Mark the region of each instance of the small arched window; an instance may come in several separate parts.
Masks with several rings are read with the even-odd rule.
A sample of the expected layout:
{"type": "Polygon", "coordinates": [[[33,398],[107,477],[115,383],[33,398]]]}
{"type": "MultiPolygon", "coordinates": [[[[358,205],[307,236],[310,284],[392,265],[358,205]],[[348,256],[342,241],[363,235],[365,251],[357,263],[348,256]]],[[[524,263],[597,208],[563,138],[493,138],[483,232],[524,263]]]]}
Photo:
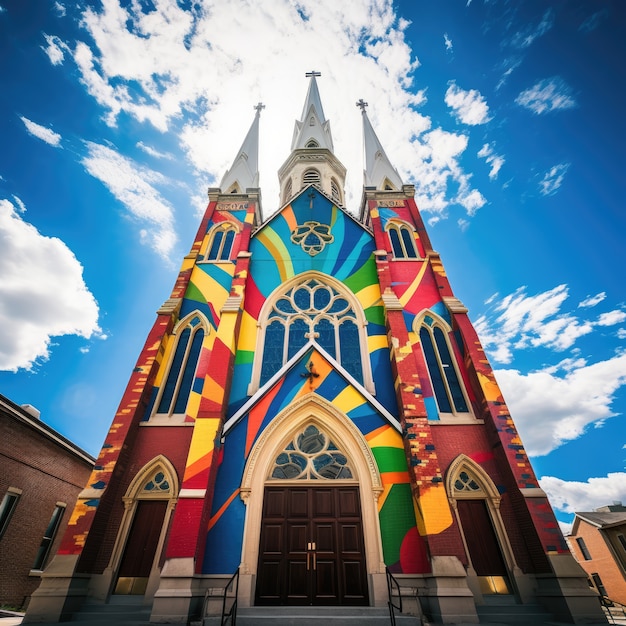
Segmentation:
{"type": "Polygon", "coordinates": [[[399,259],[415,259],[419,258],[414,235],[414,231],[407,223],[392,221],[387,224],[386,229],[389,236],[394,258],[399,259]]]}
{"type": "Polygon", "coordinates": [[[318,429],[315,425],[310,424],[297,434],[276,457],[269,476],[270,480],[305,480],[309,479],[320,480],[354,479],[354,475],[348,458],[326,434],[318,429]]]}
{"type": "Polygon", "coordinates": [[[307,142],[305,147],[308,148],[318,148],[319,146],[318,142],[312,139],[307,142]]]}
{"type": "Polygon", "coordinates": [[[194,315],[187,322],[180,326],[176,334],[176,344],[166,379],[157,402],[156,415],[166,415],[185,414],[189,397],[195,377],[205,332],[204,326],[198,315],[194,315]]]}
{"type": "Polygon", "coordinates": [[[439,412],[448,414],[469,413],[468,403],[460,380],[452,350],[450,348],[447,337],[441,327],[434,322],[433,318],[426,316],[425,321],[419,331],[419,337],[432,385],[439,412]]]}
{"type": "Polygon", "coordinates": [[[226,261],[230,260],[232,251],[233,244],[236,232],[232,225],[227,225],[223,226],[217,226],[214,230],[209,246],[209,251],[207,256],[207,260],[212,261],[226,261]]]}
{"type": "Polygon", "coordinates": [[[331,179],[331,196],[333,200],[337,202],[341,202],[341,197],[340,193],[339,186],[335,178],[331,179]]]}
{"type": "Polygon", "coordinates": [[[321,180],[320,172],[315,169],[309,169],[304,172],[303,177],[303,185],[314,184],[319,184],[321,180]]]}

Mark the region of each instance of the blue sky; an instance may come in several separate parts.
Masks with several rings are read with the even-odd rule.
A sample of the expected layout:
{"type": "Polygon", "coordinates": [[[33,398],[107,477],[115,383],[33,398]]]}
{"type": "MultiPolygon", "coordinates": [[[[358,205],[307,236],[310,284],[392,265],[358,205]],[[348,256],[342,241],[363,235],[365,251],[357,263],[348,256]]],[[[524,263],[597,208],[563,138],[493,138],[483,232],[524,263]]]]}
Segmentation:
{"type": "Polygon", "coordinates": [[[369,102],[368,114],[388,155],[405,182],[416,184],[417,200],[457,295],[469,309],[535,468],[561,522],[566,526],[575,510],[588,510],[626,498],[626,306],[624,285],[626,214],[623,207],[626,124],[620,90],[626,82],[626,4],[619,1],[387,0],[275,0],[264,2],[241,0],[107,0],[91,2],[0,0],[0,329],[0,392],[19,404],[31,404],[41,411],[42,419],[94,455],[99,449],[158,308],[168,298],[182,258],[188,251],[206,203],[206,188],[218,185],[252,122],[255,104],[262,100],[260,167],[264,216],[278,209],[277,170],[288,155],[294,119],[299,117],[307,86],[304,72],[317,69],[324,111],[331,124],[337,157],[348,167],[347,209],[358,211],[363,164],[359,98],[369,102]]]}

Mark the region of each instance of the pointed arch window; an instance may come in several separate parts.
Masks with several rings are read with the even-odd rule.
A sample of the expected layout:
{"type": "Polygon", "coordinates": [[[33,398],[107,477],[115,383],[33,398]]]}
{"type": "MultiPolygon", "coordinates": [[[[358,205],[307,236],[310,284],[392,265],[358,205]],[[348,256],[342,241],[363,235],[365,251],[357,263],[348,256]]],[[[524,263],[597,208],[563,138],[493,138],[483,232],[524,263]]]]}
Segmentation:
{"type": "Polygon", "coordinates": [[[315,169],[309,169],[304,172],[303,177],[303,186],[310,184],[319,184],[321,180],[321,176],[319,171],[315,169]]]}
{"type": "Polygon", "coordinates": [[[305,147],[308,148],[318,148],[319,146],[318,142],[312,139],[307,142],[305,147]]]}
{"type": "Polygon", "coordinates": [[[347,457],[326,434],[313,424],[309,424],[294,437],[277,456],[271,469],[269,479],[274,480],[305,480],[309,479],[320,480],[354,479],[354,474],[349,461],[347,457]]]}
{"type": "Polygon", "coordinates": [[[230,224],[215,227],[209,242],[206,260],[211,261],[230,261],[236,232],[235,227],[230,224]]]}
{"type": "Polygon", "coordinates": [[[452,352],[446,334],[440,325],[436,323],[432,317],[426,316],[424,322],[419,330],[419,337],[432,385],[439,412],[450,414],[469,413],[469,407],[452,352]]]}
{"type": "Polygon", "coordinates": [[[340,203],[341,201],[341,196],[340,192],[339,185],[336,180],[333,178],[331,180],[331,196],[334,201],[340,203]]]}
{"type": "MultiPolygon", "coordinates": [[[[343,368],[359,382],[364,384],[364,334],[363,323],[349,299],[340,289],[319,279],[310,276],[300,279],[297,283],[281,293],[268,305],[262,324],[264,331],[261,348],[262,352],[259,379],[259,384],[263,385],[307,343],[312,339],[341,364],[343,368]]],[[[369,381],[369,370],[367,376],[369,381]]]]}
{"type": "Polygon", "coordinates": [[[393,255],[395,259],[418,259],[419,257],[416,245],[414,233],[414,229],[410,227],[407,223],[398,221],[391,221],[386,226],[392,249],[393,255]]]}
{"type": "Polygon", "coordinates": [[[204,325],[198,315],[194,315],[177,330],[176,337],[176,344],[166,379],[157,402],[156,414],[169,416],[179,414],[185,414],[189,398],[193,385],[205,335],[204,325]]]}

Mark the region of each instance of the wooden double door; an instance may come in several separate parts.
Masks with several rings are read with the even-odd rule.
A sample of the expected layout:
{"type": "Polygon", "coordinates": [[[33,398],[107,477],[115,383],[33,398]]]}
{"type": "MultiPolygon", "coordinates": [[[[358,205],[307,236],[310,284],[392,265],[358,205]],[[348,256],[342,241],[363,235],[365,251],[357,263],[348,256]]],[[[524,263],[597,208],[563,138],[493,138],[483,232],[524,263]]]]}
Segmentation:
{"type": "Polygon", "coordinates": [[[359,490],[356,485],[324,487],[266,487],[264,497],[263,516],[261,528],[255,602],[259,605],[368,605],[367,580],[359,490]]]}

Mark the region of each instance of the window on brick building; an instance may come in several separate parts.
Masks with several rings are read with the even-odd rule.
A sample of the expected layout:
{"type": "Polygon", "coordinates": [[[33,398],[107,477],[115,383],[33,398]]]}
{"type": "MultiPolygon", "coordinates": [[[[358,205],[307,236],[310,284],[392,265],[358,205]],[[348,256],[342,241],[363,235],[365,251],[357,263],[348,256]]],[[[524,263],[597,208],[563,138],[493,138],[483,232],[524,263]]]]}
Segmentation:
{"type": "Polygon", "coordinates": [[[439,413],[454,415],[470,413],[469,406],[457,367],[452,348],[447,337],[448,333],[432,315],[426,315],[419,330],[420,341],[428,370],[439,413]]]}
{"type": "Polygon", "coordinates": [[[385,228],[390,239],[394,259],[418,259],[419,257],[415,240],[414,229],[408,224],[404,222],[394,220],[389,222],[385,228]]]}
{"type": "Polygon", "coordinates": [[[187,319],[182,321],[175,332],[176,345],[172,355],[168,372],[158,398],[156,413],[169,416],[176,414],[185,414],[189,396],[192,391],[201,391],[196,386],[201,383],[196,382],[196,372],[206,331],[206,324],[198,314],[193,314],[187,319]]]}
{"type": "Polygon", "coordinates": [[[50,554],[52,546],[60,525],[63,515],[65,511],[66,505],[61,503],[57,503],[51,517],[43,537],[32,568],[34,570],[43,570],[50,554]]]}
{"type": "Polygon", "coordinates": [[[583,538],[576,538],[576,541],[582,554],[584,559],[587,560],[591,560],[592,558],[587,547],[585,542],[583,538]]]}
{"type": "Polygon", "coordinates": [[[0,538],[2,538],[14,512],[21,494],[21,490],[10,487],[4,496],[0,505],[0,538]]]}
{"type": "Polygon", "coordinates": [[[591,576],[593,583],[600,595],[604,597],[609,597],[606,590],[598,573],[592,573],[591,576]]]}
{"type": "Polygon", "coordinates": [[[618,540],[622,547],[625,552],[626,550],[626,539],[624,535],[622,534],[618,534],[617,536],[618,540]]]}
{"type": "Polygon", "coordinates": [[[235,227],[230,224],[220,224],[214,228],[208,248],[209,252],[205,260],[217,262],[230,260],[234,241],[236,233],[235,227]]]}

